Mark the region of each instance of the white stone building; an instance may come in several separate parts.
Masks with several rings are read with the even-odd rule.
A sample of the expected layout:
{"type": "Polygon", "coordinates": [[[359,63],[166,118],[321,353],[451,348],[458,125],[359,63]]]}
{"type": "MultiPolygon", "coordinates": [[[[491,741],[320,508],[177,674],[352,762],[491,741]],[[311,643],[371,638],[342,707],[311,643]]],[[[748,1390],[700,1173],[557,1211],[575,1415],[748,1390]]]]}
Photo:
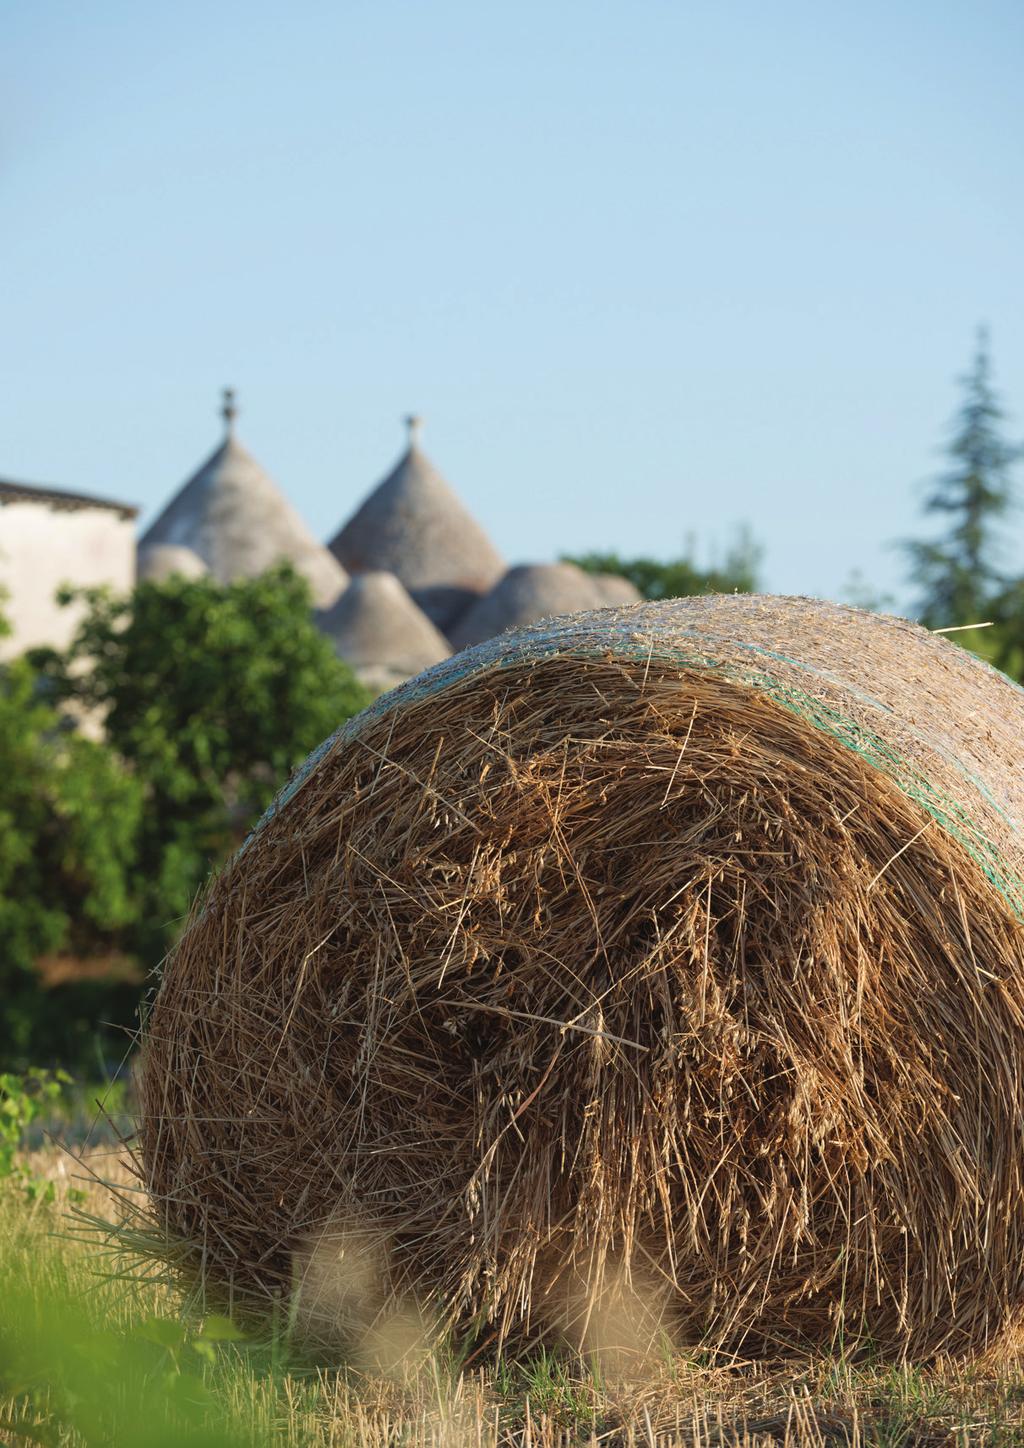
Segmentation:
{"type": "Polygon", "coordinates": [[[62,648],[70,641],[82,613],[81,605],[57,606],[56,595],[61,586],[85,587],[106,585],[116,593],[126,593],[134,587],[136,565],[135,524],[138,509],[126,504],[53,488],[0,480],[0,610],[12,628],[12,634],[0,639],[0,657],[11,657],[31,647],[46,645],[62,648]]]}

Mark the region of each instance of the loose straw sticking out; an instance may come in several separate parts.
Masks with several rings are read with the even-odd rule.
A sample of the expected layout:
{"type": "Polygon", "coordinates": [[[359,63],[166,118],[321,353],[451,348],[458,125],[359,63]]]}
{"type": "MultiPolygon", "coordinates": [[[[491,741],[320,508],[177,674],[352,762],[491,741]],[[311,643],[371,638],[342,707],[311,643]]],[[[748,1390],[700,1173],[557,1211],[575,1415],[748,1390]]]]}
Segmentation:
{"type": "Polygon", "coordinates": [[[872,889],[896,860],[917,841],[935,821],[929,819],[885,863],[872,878],[868,885],[868,890],[872,889]]]}
{"type": "Polygon", "coordinates": [[[800,600],[723,598],[594,613],[507,637],[451,661],[381,702],[342,735],[210,890],[169,963],[149,1021],[141,1081],[143,1166],[170,1256],[214,1295],[259,1309],[288,1292],[299,1264],[347,1225],[375,1264],[366,1312],[412,1297],[450,1325],[490,1323],[496,1341],[569,1334],[585,1345],[613,1321],[746,1353],[845,1339],[901,1354],[974,1349],[1010,1327],[1024,1302],[1024,933],[1014,906],[1024,865],[1018,835],[1024,704],[1011,686],[958,649],[907,623],[800,600]]]}

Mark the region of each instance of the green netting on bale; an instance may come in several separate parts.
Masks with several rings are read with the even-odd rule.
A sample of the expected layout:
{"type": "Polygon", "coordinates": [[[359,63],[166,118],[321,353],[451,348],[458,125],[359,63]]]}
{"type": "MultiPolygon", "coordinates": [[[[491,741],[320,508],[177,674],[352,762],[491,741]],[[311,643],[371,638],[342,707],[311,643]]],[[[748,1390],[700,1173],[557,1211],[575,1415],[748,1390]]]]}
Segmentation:
{"type": "MultiPolygon", "coordinates": [[[[936,786],[883,736],[811,692],[795,687],[770,669],[772,661],[845,692],[865,710],[892,717],[892,709],[833,670],[743,639],[692,628],[674,629],[671,646],[636,634],[634,610],[606,610],[600,616],[603,626],[600,640],[591,642],[574,617],[494,639],[463,652],[384,694],[313,750],[272,803],[242,847],[294,798],[322,761],[337,747],[357,738],[371,724],[387,714],[460,685],[467,680],[554,658],[642,663],[647,667],[714,674],[739,686],[755,689],[866,760],[917,804],[969,855],[1018,917],[1024,918],[1024,882],[966,806],[936,786]],[[758,667],[746,667],[707,651],[716,645],[748,654],[758,667]]],[[[1017,825],[981,778],[934,738],[902,718],[901,731],[920,740],[926,751],[940,754],[975,795],[1014,831],[1017,825]]]]}

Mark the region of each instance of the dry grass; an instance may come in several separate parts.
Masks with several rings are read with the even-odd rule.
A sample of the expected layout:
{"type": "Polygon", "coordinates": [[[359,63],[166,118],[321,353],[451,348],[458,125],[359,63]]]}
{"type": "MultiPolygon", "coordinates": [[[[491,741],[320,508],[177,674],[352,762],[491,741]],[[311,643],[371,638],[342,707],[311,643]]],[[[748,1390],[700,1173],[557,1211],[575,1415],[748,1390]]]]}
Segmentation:
{"type": "Polygon", "coordinates": [[[394,1315],[433,1313],[481,1351],[567,1337],[589,1352],[726,1351],[770,1360],[797,1351],[933,1356],[1007,1342],[1024,1296],[1024,935],[1006,890],[1020,852],[999,800],[1001,763],[1024,719],[1020,694],[953,648],[903,624],[804,605],[761,617],[754,599],[695,605],[685,657],[678,611],[636,610],[653,642],[626,649],[620,613],[569,622],[540,650],[534,633],[502,642],[503,653],[442,667],[434,692],[401,691],[342,737],[213,887],[170,962],[147,1029],[141,1130],[145,1170],[177,1267],[229,1304],[282,1301],[305,1279],[304,1319],[314,1330],[356,1339],[394,1315]],[[734,664],[758,629],[819,667],[811,683],[784,659],[770,679],[734,664]],[[844,702],[867,745],[857,754],[824,726],[844,702]],[[733,613],[747,630],[742,642],[721,643],[733,613]],[[1002,893],[983,870],[1005,865],[1002,893]],[[989,758],[989,788],[970,777],[989,758]]]}

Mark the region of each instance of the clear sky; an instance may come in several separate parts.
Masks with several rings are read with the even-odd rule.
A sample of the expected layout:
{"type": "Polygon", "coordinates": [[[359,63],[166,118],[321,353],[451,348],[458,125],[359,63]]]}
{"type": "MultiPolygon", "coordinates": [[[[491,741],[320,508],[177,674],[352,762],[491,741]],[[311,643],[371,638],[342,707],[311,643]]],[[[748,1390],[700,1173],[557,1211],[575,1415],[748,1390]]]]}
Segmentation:
{"type": "Polygon", "coordinates": [[[329,535],[401,450],[403,412],[424,413],[426,449],[513,562],[600,547],[670,556],[692,531],[705,554],[745,519],[765,546],[770,588],[837,595],[854,567],[881,587],[897,587],[902,563],[885,542],[914,528],[921,481],[932,473],[979,321],[991,326],[996,382],[1024,435],[1024,9],[1019,0],[871,0],[848,3],[526,0],[508,7],[454,0],[338,0],[316,4],[8,0],[0,6],[0,475],[126,497],[152,515],[219,440],[218,388],[234,383],[242,406],[239,433],[321,535],[329,535]]]}

